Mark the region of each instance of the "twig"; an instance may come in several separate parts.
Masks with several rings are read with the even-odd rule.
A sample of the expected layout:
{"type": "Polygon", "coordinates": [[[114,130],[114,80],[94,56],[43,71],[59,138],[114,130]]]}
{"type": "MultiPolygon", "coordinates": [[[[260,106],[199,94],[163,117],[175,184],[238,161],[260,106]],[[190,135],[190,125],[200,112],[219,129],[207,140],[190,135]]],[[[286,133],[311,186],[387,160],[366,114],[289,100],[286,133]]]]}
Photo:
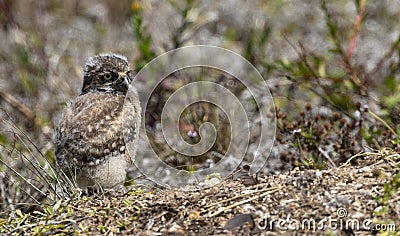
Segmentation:
{"type": "MultiPolygon", "coordinates": [[[[64,225],[78,224],[76,223],[79,222],[88,218],[90,217],[85,216],[80,218],[79,218],[75,220],[70,219],[66,219],[61,221],[48,221],[46,225],[50,224],[53,225],[59,225],[64,223],[68,223],[64,225]]],[[[30,229],[36,227],[40,225],[40,223],[44,223],[43,222],[39,222],[39,223],[28,224],[19,226],[19,225],[10,232],[11,234],[16,232],[20,230],[25,228],[30,229]]]]}
{"type": "MultiPolygon", "coordinates": [[[[217,202],[214,203],[206,206],[203,208],[205,209],[210,208],[216,205],[231,201],[236,199],[239,198],[245,197],[245,196],[254,194],[262,192],[267,191],[277,190],[279,188],[275,187],[271,187],[269,188],[265,188],[260,190],[247,193],[240,195],[227,199],[217,202]]],[[[203,210],[203,211],[204,212],[206,210],[203,210]]]]}
{"type": "Polygon", "coordinates": [[[349,45],[346,54],[347,59],[348,57],[348,61],[350,61],[356,47],[356,40],[360,30],[363,17],[365,10],[365,8],[366,0],[360,0],[358,6],[358,10],[354,25],[353,29],[353,33],[351,37],[349,45]]]}
{"type": "MultiPolygon", "coordinates": [[[[46,194],[39,189],[33,184],[29,181],[17,171],[9,165],[2,160],[0,158],[0,162],[5,166],[12,171],[19,177],[23,180],[29,185],[37,191],[44,196],[46,196],[46,194]]],[[[37,204],[41,204],[34,198],[32,199],[35,200],[37,204]]]]}
{"type": "Polygon", "coordinates": [[[348,166],[351,161],[357,157],[362,157],[368,155],[375,154],[377,153],[362,152],[360,152],[350,157],[345,163],[338,167],[340,168],[348,166]]]}
{"type": "Polygon", "coordinates": [[[322,0],[324,1],[321,1],[321,10],[324,12],[326,25],[328,29],[329,34],[332,39],[336,50],[338,51],[340,56],[341,56],[345,66],[349,71],[353,71],[351,64],[348,60],[345,53],[343,49],[339,38],[336,29],[336,25],[334,21],[333,23],[332,17],[328,9],[327,5],[326,0],[322,0]]]}
{"type": "Polygon", "coordinates": [[[267,195],[278,191],[281,187],[277,187],[260,195],[255,196],[251,198],[249,198],[231,205],[227,206],[228,207],[224,207],[218,208],[220,209],[213,213],[211,213],[207,216],[209,217],[213,217],[216,216],[225,211],[233,208],[238,206],[252,201],[262,197],[267,196],[267,195]]]}
{"type": "Polygon", "coordinates": [[[327,153],[323,150],[322,149],[321,147],[318,147],[318,151],[328,160],[332,167],[337,167],[336,165],[327,153]]]}
{"type": "Polygon", "coordinates": [[[376,114],[373,112],[369,110],[368,109],[368,113],[373,116],[373,117],[379,121],[387,128],[388,128],[390,132],[397,136],[398,135],[400,135],[395,132],[397,131],[394,131],[392,127],[389,127],[391,126],[376,114]]]}
{"type": "Polygon", "coordinates": [[[34,113],[32,113],[31,109],[30,109],[18,101],[18,100],[8,93],[0,90],[0,99],[4,100],[6,102],[21,113],[23,115],[35,125],[35,126],[40,127],[40,123],[38,119],[36,117],[34,113]]]}

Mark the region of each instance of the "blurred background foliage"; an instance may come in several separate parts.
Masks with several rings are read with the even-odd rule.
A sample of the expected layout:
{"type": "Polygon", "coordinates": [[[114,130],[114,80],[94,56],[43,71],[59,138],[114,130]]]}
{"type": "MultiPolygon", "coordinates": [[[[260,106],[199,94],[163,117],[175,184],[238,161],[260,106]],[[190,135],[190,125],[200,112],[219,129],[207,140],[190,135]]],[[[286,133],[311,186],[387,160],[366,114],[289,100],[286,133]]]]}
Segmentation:
{"type": "MultiPolygon", "coordinates": [[[[125,55],[132,64],[136,72],[157,55],[182,46],[201,44],[220,46],[241,54],[258,69],[270,87],[275,103],[277,127],[277,139],[264,173],[273,173],[297,167],[306,168],[322,168],[339,165],[358,152],[389,148],[399,152],[400,114],[400,77],[399,73],[400,37],[400,2],[387,0],[374,1],[360,0],[303,0],[211,1],[193,0],[143,1],[133,0],[76,1],[46,0],[40,1],[0,0],[0,102],[1,106],[0,141],[0,159],[5,163],[18,164],[18,156],[10,153],[25,154],[29,160],[41,156],[53,159],[52,143],[54,123],[68,100],[79,94],[83,76],[82,67],[87,57],[104,52],[113,52],[125,55]],[[18,136],[17,127],[25,135],[18,136]],[[29,151],[36,149],[40,154],[29,151]]],[[[171,93],[193,79],[185,77],[161,84],[154,94],[158,102],[149,105],[150,122],[145,125],[151,131],[153,148],[165,156],[166,161],[189,170],[198,163],[187,163],[178,155],[167,150],[166,142],[157,138],[159,118],[151,115],[157,113],[171,93]]],[[[184,140],[198,142],[192,136],[201,123],[207,121],[216,123],[220,132],[226,132],[229,124],[212,106],[197,104],[184,112],[182,119],[184,140]]],[[[229,135],[219,135],[212,153],[223,154],[229,141],[229,135]]],[[[239,97],[245,90],[241,83],[230,89],[239,97]]],[[[3,184],[12,177],[5,174],[5,166],[0,164],[0,171],[3,184]]],[[[219,83],[224,84],[227,78],[222,78],[219,83]]],[[[257,120],[256,114],[249,120],[257,120]]],[[[207,162],[207,157],[198,160],[207,162]]],[[[20,173],[26,170],[20,166],[20,173]]]]}

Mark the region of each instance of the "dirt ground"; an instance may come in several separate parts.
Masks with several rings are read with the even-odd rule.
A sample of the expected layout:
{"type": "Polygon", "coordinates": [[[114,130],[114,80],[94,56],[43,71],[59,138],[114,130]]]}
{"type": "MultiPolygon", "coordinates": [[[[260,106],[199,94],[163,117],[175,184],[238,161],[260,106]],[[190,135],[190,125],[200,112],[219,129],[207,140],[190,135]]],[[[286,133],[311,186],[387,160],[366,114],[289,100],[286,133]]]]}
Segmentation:
{"type": "MultiPolygon", "coordinates": [[[[400,197],[398,187],[391,192],[390,186],[399,185],[394,176],[399,171],[400,154],[380,152],[355,156],[352,160],[353,165],[347,164],[340,167],[324,170],[305,170],[295,169],[289,173],[255,178],[243,174],[241,179],[223,181],[209,188],[189,187],[178,189],[159,189],[145,190],[138,187],[121,196],[106,194],[99,196],[75,197],[67,201],[60,201],[55,204],[29,214],[23,214],[17,211],[1,222],[2,228],[7,233],[60,234],[106,234],[165,235],[270,235],[293,234],[362,235],[380,234],[385,235],[399,234],[400,226],[400,197]]],[[[212,185],[219,178],[215,177],[205,182],[203,186],[212,185]]]]}

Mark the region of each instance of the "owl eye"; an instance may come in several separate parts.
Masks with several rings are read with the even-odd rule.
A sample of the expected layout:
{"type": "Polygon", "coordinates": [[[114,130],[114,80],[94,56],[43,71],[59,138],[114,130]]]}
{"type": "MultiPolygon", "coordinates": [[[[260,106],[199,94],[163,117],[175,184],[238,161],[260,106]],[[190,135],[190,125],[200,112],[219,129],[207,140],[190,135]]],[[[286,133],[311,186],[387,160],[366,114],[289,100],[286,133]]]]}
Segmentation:
{"type": "Polygon", "coordinates": [[[113,75],[110,73],[106,73],[102,75],[102,77],[103,79],[108,80],[112,79],[113,75]]]}

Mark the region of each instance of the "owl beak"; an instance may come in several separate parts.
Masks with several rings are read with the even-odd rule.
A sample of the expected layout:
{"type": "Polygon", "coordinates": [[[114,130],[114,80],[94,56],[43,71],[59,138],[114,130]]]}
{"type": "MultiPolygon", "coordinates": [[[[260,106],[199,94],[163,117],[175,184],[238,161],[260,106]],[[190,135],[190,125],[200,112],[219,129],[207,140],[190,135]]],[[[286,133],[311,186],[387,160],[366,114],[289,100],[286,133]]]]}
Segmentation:
{"type": "Polygon", "coordinates": [[[127,92],[129,88],[129,81],[128,77],[126,73],[119,73],[119,77],[121,81],[120,83],[122,92],[127,92]]]}

